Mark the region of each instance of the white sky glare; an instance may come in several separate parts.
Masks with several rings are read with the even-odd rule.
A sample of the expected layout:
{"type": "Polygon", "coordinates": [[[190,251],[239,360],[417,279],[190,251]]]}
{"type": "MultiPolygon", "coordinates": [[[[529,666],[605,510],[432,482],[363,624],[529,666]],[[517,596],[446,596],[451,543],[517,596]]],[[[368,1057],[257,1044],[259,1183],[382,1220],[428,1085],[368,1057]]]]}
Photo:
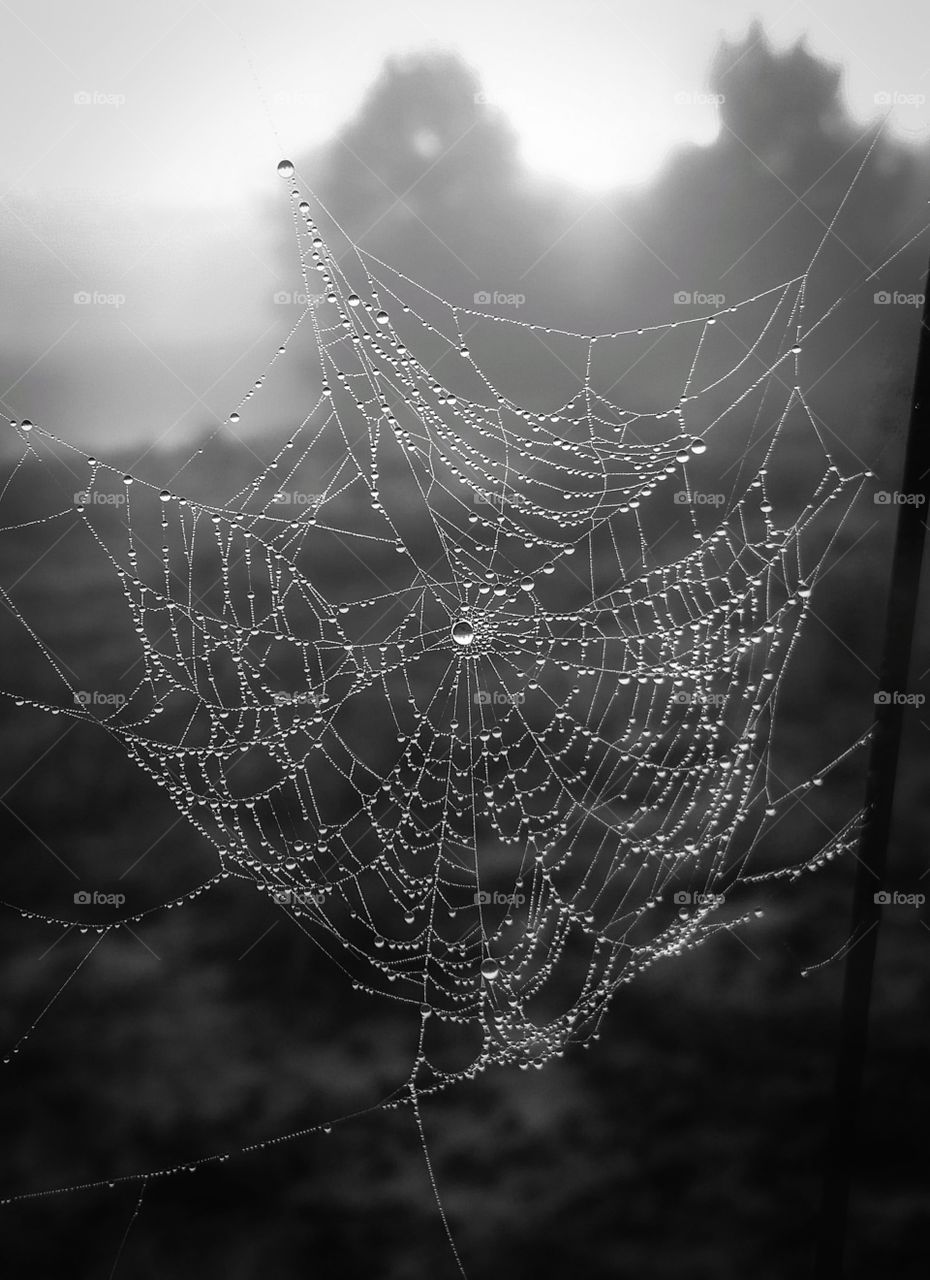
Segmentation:
{"type": "Polygon", "coordinates": [[[157,7],[111,0],[54,0],[40,8],[31,0],[7,0],[0,15],[3,31],[0,173],[4,190],[56,199],[56,193],[119,191],[123,197],[154,205],[233,203],[264,189],[277,156],[323,142],[355,111],[387,55],[431,48],[456,51],[479,73],[487,97],[511,119],[530,167],[580,185],[603,188],[647,180],[675,144],[712,141],[717,128],[715,104],[688,96],[706,93],[708,64],[721,37],[740,38],[757,15],[776,49],[804,36],[811,51],[843,64],[849,110],[861,122],[888,111],[876,94],[898,95],[893,120],[898,132],[925,141],[930,134],[930,97],[930,48],[919,37],[914,0],[887,0],[880,6],[849,5],[842,0],[787,4],[765,0],[752,7],[731,2],[608,0],[469,0],[468,4],[436,0],[211,0],[163,0],[157,7]],[[81,91],[92,101],[74,102],[81,91]]]}

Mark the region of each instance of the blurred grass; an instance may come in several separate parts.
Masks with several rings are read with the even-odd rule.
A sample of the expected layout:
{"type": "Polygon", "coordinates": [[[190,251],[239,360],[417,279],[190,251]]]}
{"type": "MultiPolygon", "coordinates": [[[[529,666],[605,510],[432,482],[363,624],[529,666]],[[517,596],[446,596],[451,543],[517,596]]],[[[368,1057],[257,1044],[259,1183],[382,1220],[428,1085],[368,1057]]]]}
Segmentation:
{"type": "MultiPolygon", "coordinates": [[[[784,1277],[808,1258],[842,966],[833,964],[802,981],[799,970],[830,955],[846,937],[851,866],[846,862],[769,897],[767,918],[740,938],[726,934],[676,963],[665,961],[618,997],[597,1041],[538,1072],[493,1072],[422,1105],[442,1195],[471,1275],[486,1277],[555,1275],[569,1269],[588,1276],[784,1277]]],[[[13,1193],[124,1175],[250,1144],[372,1104],[403,1081],[413,1055],[415,1027],[382,1003],[347,990],[344,977],[254,890],[229,881],[217,890],[106,940],[47,1013],[23,1052],[5,1069],[2,1112],[7,1141],[3,1189],[13,1193]]],[[[320,1274],[401,1277],[453,1274],[411,1117],[401,1108],[196,1173],[152,1180],[124,1262],[129,1275],[186,1277],[320,1274]]],[[[84,884],[124,893],[133,912],[191,890],[216,869],[211,853],[107,733],[7,704],[3,725],[4,899],[32,910],[73,918],[73,891],[84,884]]],[[[911,1245],[924,1215],[907,1153],[920,1147],[923,1129],[901,1088],[930,1058],[926,1021],[914,1015],[927,1001],[926,931],[916,912],[888,911],[882,938],[851,1277],[919,1275],[911,1245]]],[[[888,530],[872,531],[835,572],[797,657],[799,682],[781,718],[781,738],[801,771],[820,757],[822,715],[838,718],[841,738],[869,723],[872,677],[845,652],[874,653],[877,611],[857,608],[857,600],[882,598],[888,530]]],[[[86,671],[92,688],[136,657],[133,632],[109,627],[111,572],[102,557],[75,553],[78,531],[38,563],[14,594],[38,629],[86,671]]],[[[73,1274],[105,1275],[139,1188],[122,1186],[7,1207],[10,1275],[73,1274]]],[[[11,913],[6,920],[4,1038],[14,1042],[92,944],[95,934],[67,933],[11,913]]],[[[925,729],[915,724],[904,756],[892,866],[900,888],[913,892],[926,863],[916,833],[927,828],[925,729]]],[[[51,694],[56,684],[38,651],[6,616],[3,629],[18,687],[51,694]]],[[[827,808],[840,821],[862,802],[859,757],[828,789],[827,808]]],[[[2,580],[7,585],[40,548],[25,535],[0,540],[2,580]]],[[[872,512],[862,505],[844,536],[850,547],[871,526],[872,512]]]]}

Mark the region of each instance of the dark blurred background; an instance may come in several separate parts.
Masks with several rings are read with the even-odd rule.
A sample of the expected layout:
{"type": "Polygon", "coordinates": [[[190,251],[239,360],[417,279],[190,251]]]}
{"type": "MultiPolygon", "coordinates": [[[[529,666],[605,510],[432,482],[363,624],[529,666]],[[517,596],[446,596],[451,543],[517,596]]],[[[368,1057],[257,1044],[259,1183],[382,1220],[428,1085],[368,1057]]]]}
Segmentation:
{"type": "MultiPolygon", "coordinates": [[[[868,154],[810,281],[812,312],[849,293],[801,367],[828,446],[846,469],[872,468],[877,489],[897,488],[920,313],[912,299],[926,288],[927,235],[898,252],[926,224],[930,151],[847,114],[840,71],[798,45],[776,51],[755,26],[717,50],[705,82],[720,111],[715,139],[676,148],[644,183],[592,192],[529,169],[505,113],[486,100],[480,78],[454,53],[397,57],[382,67],[357,113],[331,139],[292,158],[328,209],[367,250],[465,307],[481,292],[521,297],[513,317],[591,332],[657,324],[708,310],[674,301],[677,293],[723,294],[732,305],[804,270],[868,154]]],[[[801,977],[847,938],[852,858],[765,898],[766,915],[750,933],[723,935],[679,961],[665,961],[621,994],[597,1041],[538,1072],[493,1072],[423,1104],[424,1121],[444,1205],[470,1277],[775,1278],[808,1273],[842,972],[838,962],[801,977]]],[[[104,941],[49,1008],[26,1047],[2,1070],[3,1196],[114,1177],[250,1145],[373,1105],[406,1077],[416,1030],[384,1004],[360,995],[260,894],[233,882],[104,941]]],[[[158,484],[212,433],[300,312],[300,286],[286,202],[269,180],[261,248],[211,237],[209,211],[183,254],[168,236],[163,259],[199,282],[216,277],[223,323],[199,341],[156,311],[145,287],[125,288],[124,304],[90,304],[79,335],[28,373],[24,353],[49,315],[27,311],[53,269],[45,253],[5,255],[1,270],[11,336],[0,358],[5,413],[28,416],[158,484]],[[229,305],[254,250],[261,256],[265,314],[229,305]],[[133,365],[143,324],[158,359],[133,365]]],[[[381,1111],[190,1174],[151,1180],[116,1274],[135,1277],[378,1276],[390,1280],[455,1274],[409,1111],[381,1111]]],[[[25,911],[76,919],[75,888],[124,893],[133,912],[189,892],[216,870],[211,852],[107,734],[4,701],[2,729],[3,900],[25,911]]],[[[928,912],[889,908],[882,929],[850,1238],[849,1277],[925,1275],[928,1123],[916,1086],[928,1069],[928,912]]],[[[780,723],[793,760],[816,767],[823,738],[849,742],[870,724],[894,514],[866,498],[853,510],[795,661],[799,681],[780,723]]],[[[45,509],[46,472],[34,466],[7,501],[0,552],[3,586],[42,634],[99,680],[134,661],[134,636],[112,624],[112,570],[76,531],[53,550],[24,522],[45,509]]],[[[134,1209],[137,1184],[6,1205],[1,1217],[5,1275],[107,1277],[134,1209]]],[[[2,1039],[14,1044],[65,981],[96,935],[47,925],[8,910],[4,917],[2,1039]]],[[[204,484],[232,494],[276,448],[319,383],[310,352],[287,363],[273,395],[212,441],[204,484]]],[[[928,722],[920,710],[908,716],[891,855],[892,887],[914,894],[926,885],[928,722]]],[[[89,258],[74,287],[118,296],[126,236],[112,250],[91,199],[63,215],[89,258]]],[[[53,701],[57,678],[8,610],[2,616],[6,688],[53,701]]],[[[826,803],[837,827],[862,803],[863,770],[851,766],[834,777],[826,803]]],[[[5,205],[8,243],[49,236],[49,211],[5,205]]],[[[922,606],[911,690],[928,687],[927,605],[922,606]]],[[[799,485],[822,461],[812,444],[796,448],[799,485]]]]}

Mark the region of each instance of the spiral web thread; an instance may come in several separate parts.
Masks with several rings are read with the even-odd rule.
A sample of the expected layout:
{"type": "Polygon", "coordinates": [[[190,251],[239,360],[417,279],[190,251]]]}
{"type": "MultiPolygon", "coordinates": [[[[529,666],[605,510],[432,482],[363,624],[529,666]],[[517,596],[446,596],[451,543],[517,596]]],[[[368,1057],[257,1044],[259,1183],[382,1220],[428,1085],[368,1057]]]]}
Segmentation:
{"type": "MultiPolygon", "coordinates": [[[[163,491],[24,421],[12,423],[24,447],[4,494],[27,468],[57,457],[86,467],[76,502],[27,523],[81,521],[87,545],[111,563],[141,652],[136,682],[113,710],[78,703],[68,673],[7,592],[4,597],[62,679],[61,703],[17,696],[17,702],[104,726],[217,851],[218,874],[175,906],[234,876],[265,892],[361,988],[409,1007],[421,1026],[410,1077],[384,1105],[398,1106],[497,1063],[536,1067],[595,1036],[612,996],[649,966],[753,917],[759,885],[797,877],[852,847],[861,815],[787,862],[767,845],[767,835],[865,741],[865,734],[810,778],[784,783],[772,762],[780,689],[836,538],[869,472],[841,473],[799,385],[804,340],[836,309],[805,325],[807,273],[754,297],[695,319],[596,336],[542,327],[448,302],[358,247],[284,162],[308,306],[217,435],[251,415],[284,357],[316,348],[323,390],[268,465],[221,506],[183,492],[184,465],[163,491]],[[580,370],[580,387],[555,405],[531,407],[497,388],[478,349],[493,353],[503,332],[559,349],[558,363],[580,370]],[[625,348],[675,331],[682,359],[681,396],[651,409],[624,407],[605,388],[625,348]],[[785,440],[812,431],[823,467],[811,480],[778,466],[785,440]],[[731,492],[706,511],[698,501],[700,474],[718,449],[731,492]],[[743,321],[753,330],[749,341],[717,342],[743,321]],[[456,1052],[431,1053],[431,1038],[440,1027],[456,1052]]],[[[151,914],[91,927],[102,936],[151,914]]],[[[74,921],[24,913],[63,927],[74,921]]]]}

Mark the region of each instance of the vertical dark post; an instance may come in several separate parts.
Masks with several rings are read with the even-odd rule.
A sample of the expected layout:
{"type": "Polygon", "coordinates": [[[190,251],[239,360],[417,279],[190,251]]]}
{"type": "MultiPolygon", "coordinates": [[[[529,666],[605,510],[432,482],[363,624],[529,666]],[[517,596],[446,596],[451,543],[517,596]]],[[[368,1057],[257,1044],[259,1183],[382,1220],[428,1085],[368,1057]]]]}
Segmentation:
{"type": "Polygon", "coordinates": [[[858,1106],[866,1054],[870,999],[881,906],[875,896],[883,889],[904,707],[892,696],[906,691],[919,588],[926,522],[930,514],[930,277],[928,273],[901,491],[911,499],[899,506],[880,673],[880,689],[892,697],[877,706],[870,750],[865,802],[866,813],[860,839],[853,900],[852,945],[846,961],[834,1100],[827,1142],[815,1272],[816,1280],[841,1280],[858,1106]]]}

